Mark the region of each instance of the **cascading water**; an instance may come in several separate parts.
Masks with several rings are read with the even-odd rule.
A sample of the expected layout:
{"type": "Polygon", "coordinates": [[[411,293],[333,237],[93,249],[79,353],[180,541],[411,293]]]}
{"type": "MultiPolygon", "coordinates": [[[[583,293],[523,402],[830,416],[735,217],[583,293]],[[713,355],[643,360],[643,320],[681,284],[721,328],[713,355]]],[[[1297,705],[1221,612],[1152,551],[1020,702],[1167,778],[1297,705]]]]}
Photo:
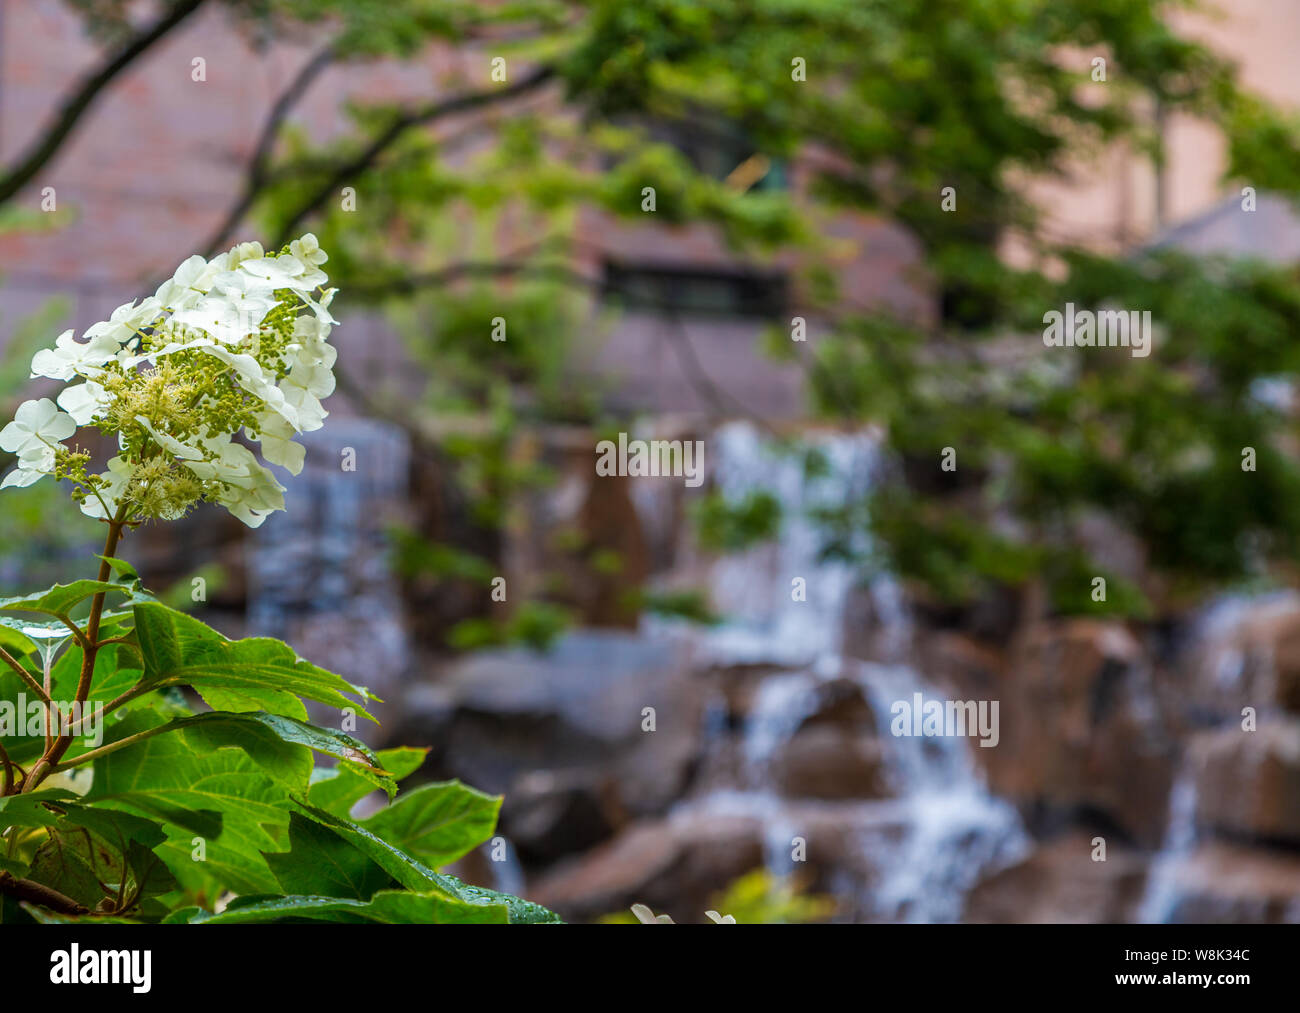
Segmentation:
{"type": "MultiPolygon", "coordinates": [[[[1271,700],[1276,696],[1276,660],[1270,656],[1247,658],[1247,652],[1254,641],[1249,626],[1274,621],[1300,609],[1300,597],[1294,591],[1284,590],[1255,595],[1233,593],[1222,595],[1208,603],[1193,620],[1184,653],[1195,686],[1192,696],[1199,700],[1199,710],[1191,715],[1204,725],[1238,720],[1241,703],[1271,700]]],[[[1160,849],[1150,863],[1144,892],[1134,918],[1141,923],[1165,923],[1175,918],[1186,889],[1179,876],[1198,845],[1197,809],[1198,803],[1195,761],[1188,751],[1170,792],[1167,821],[1160,849]]]]}
{"type": "MultiPolygon", "coordinates": [[[[855,841],[869,877],[845,871],[843,890],[854,895],[858,917],[890,921],[955,921],[961,917],[966,892],[985,873],[1022,855],[1027,845],[1017,814],[1009,804],[990,796],[970,757],[968,742],[956,737],[894,737],[889,727],[892,705],[919,692],[930,700],[939,697],[911,666],[867,663],[842,654],[846,602],[862,575],[851,563],[820,558],[821,535],[809,512],[865,495],[878,470],[878,442],[871,434],[814,434],[808,438],[830,465],[817,479],[807,478],[799,461],[774,449],[751,424],[734,422],[719,429],[710,441],[718,491],[734,502],[752,491],[767,490],[781,502],[783,526],[775,542],[719,560],[711,572],[712,605],[727,619],[701,636],[699,646],[713,666],[770,666],[776,669],[757,686],[743,731],[739,783],[681,803],[680,812],[746,815],[762,822],[769,870],[778,875],[794,871],[790,841],[802,833],[810,811],[839,822],[855,841]],[[805,803],[781,797],[771,778],[772,761],[818,707],[819,685],[844,678],[857,685],[875,715],[894,797],[883,800],[805,803]],[[792,601],[791,582],[795,576],[806,581],[807,601],[792,601]]],[[[897,583],[881,574],[870,587],[878,612],[887,624],[885,642],[908,636],[897,583]]]]}
{"type": "Polygon", "coordinates": [[[1144,894],[1138,908],[1135,920],[1140,923],[1165,923],[1171,920],[1181,896],[1176,874],[1181,863],[1192,850],[1196,842],[1195,818],[1197,798],[1193,772],[1186,764],[1175,781],[1170,793],[1168,821],[1160,852],[1153,860],[1148,871],[1144,894]]]}
{"type": "Polygon", "coordinates": [[[368,420],[339,419],[323,430],[304,435],[308,461],[302,473],[285,481],[287,512],[274,514],[254,533],[248,565],[249,583],[248,625],[254,634],[285,638],[307,657],[330,657],[334,669],[388,697],[410,660],[398,585],[389,565],[386,526],[406,496],[410,450],[404,433],[392,426],[368,420]]]}

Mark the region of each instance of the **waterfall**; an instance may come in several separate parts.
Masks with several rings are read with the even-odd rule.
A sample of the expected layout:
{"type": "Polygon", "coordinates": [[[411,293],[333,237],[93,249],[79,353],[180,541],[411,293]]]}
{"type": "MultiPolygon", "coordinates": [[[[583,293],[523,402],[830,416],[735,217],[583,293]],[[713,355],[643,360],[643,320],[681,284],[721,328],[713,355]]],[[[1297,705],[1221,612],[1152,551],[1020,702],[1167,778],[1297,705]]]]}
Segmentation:
{"type": "MultiPolygon", "coordinates": [[[[1219,595],[1202,608],[1191,623],[1184,654],[1197,706],[1188,708],[1190,716],[1211,727],[1239,720],[1241,703],[1273,700],[1277,692],[1275,662],[1256,629],[1300,609],[1300,596],[1290,589],[1253,594],[1233,593],[1219,595]]],[[[1195,762],[1189,745],[1170,793],[1167,820],[1160,848],[1149,864],[1146,885],[1134,919],[1142,923],[1163,923],[1173,919],[1184,896],[1178,873],[1198,845],[1196,816],[1198,805],[1195,762]]]]}
{"type": "MultiPolygon", "coordinates": [[[[821,533],[809,512],[865,497],[879,470],[879,442],[873,434],[811,433],[806,441],[822,453],[830,466],[819,477],[807,478],[798,458],[777,451],[751,424],[731,422],[714,433],[710,446],[719,491],[732,502],[761,489],[774,494],[782,506],[782,530],[773,543],[720,559],[713,568],[709,588],[714,609],[725,617],[721,625],[693,636],[707,661],[720,666],[773,666],[756,689],[743,731],[741,782],[680,803],[678,811],[744,815],[761,822],[769,871],[780,876],[794,871],[790,840],[803,834],[807,813],[839,821],[849,832],[870,875],[846,875],[842,890],[853,897],[859,917],[886,921],[957,921],[963,913],[965,894],[983,874],[1021,857],[1028,844],[1014,807],[991,796],[970,755],[970,743],[958,737],[894,737],[889,727],[892,704],[921,692],[928,698],[940,696],[911,666],[863,662],[842,654],[847,600],[863,575],[853,563],[821,557],[821,533]],[[848,679],[858,686],[875,715],[894,798],[841,802],[792,800],[779,796],[770,773],[772,761],[818,707],[818,685],[833,679],[848,679]],[[791,577],[806,579],[807,602],[792,601],[791,577]]],[[[884,642],[905,640],[909,632],[900,589],[888,573],[873,577],[869,590],[886,625],[884,642]]],[[[864,531],[856,550],[869,550],[864,531]]]]}
{"type": "Polygon", "coordinates": [[[840,652],[843,637],[842,620],[844,602],[860,575],[850,562],[819,559],[822,533],[809,514],[819,508],[833,507],[866,494],[878,465],[878,442],[869,435],[819,434],[810,441],[825,457],[830,470],[822,478],[808,479],[799,461],[776,449],[749,423],[731,423],[714,432],[710,448],[717,491],[734,503],[753,491],[773,494],[783,509],[781,537],[755,548],[721,558],[713,567],[710,590],[714,606],[729,620],[708,639],[715,656],[734,664],[750,658],[757,662],[805,665],[840,652]],[[800,576],[807,582],[807,602],[791,601],[791,579],[800,576]]]}
{"type": "Polygon", "coordinates": [[[1177,872],[1182,862],[1191,852],[1196,842],[1196,811],[1197,799],[1194,774],[1189,761],[1185,760],[1170,792],[1169,812],[1165,834],[1160,851],[1150,864],[1143,896],[1138,906],[1135,922],[1144,923],[1164,923],[1171,920],[1181,896],[1177,881],[1177,872]]]}
{"type": "Polygon", "coordinates": [[[390,568],[386,528],[404,501],[408,483],[409,451],[405,434],[393,426],[369,420],[343,418],[301,438],[308,449],[305,470],[285,481],[286,512],[273,514],[253,534],[248,557],[248,622],[251,633],[287,639],[304,657],[327,659],[333,670],[389,698],[410,658],[399,589],[390,568]]]}

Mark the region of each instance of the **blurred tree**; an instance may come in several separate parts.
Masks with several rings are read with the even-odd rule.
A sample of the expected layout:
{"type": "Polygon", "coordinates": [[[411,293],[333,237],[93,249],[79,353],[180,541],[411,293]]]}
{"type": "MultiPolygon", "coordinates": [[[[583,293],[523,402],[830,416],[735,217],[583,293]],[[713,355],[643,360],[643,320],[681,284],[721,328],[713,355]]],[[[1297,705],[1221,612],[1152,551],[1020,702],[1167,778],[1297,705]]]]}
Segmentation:
{"type": "MultiPolygon", "coordinates": [[[[1300,133],[1237,83],[1233,67],[1175,33],[1168,18],[1191,4],[1150,0],[618,0],[463,3],[422,0],[267,0],[225,5],[255,31],[308,38],[317,50],[272,107],[239,194],[205,246],[216,251],[250,213],[265,224],[270,246],[307,226],[318,231],[348,292],[405,315],[432,368],[428,413],[488,416],[489,423],[429,452],[450,455],[486,525],[494,523],[520,481],[507,453],[510,431],[524,421],[590,419],[597,403],[563,390],[558,379],[574,334],[591,330],[595,298],[655,304],[657,296],[584,270],[600,253],[577,227],[581,210],[641,220],[644,187],[655,188],[659,225],[708,224],[751,263],[797,247],[799,269],[786,306],[811,321],[808,343],[773,342],[808,369],[818,409],[844,422],[882,422],[901,474],[869,504],[852,502],[822,518],[835,545],[842,530],[871,526],[892,567],[948,602],[961,603],[1044,576],[1055,609],[1140,612],[1205,582],[1237,579],[1293,552],[1300,529],[1300,470],[1281,444],[1291,420],[1259,386],[1294,374],[1300,291],[1294,270],[1153,253],[1116,260],[1055,238],[1023,191],[1024,180],[1062,174],[1084,154],[1120,140],[1162,158],[1149,109],[1197,116],[1221,128],[1227,142],[1227,177],[1263,190],[1300,192],[1300,133]],[[899,318],[838,291],[830,222],[863,212],[901,223],[918,241],[937,310],[931,319],[899,318]],[[323,70],[335,63],[424,58],[431,46],[457,58],[427,101],[351,105],[352,133],[318,146],[290,126],[294,109],[323,70]],[[1043,314],[1067,304],[1149,310],[1161,329],[1151,357],[1042,347],[1043,314]],[[1104,574],[1084,529],[1098,517],[1142,539],[1152,576],[1129,584],[1113,574],[1106,603],[1091,600],[1091,577],[1104,574]],[[529,321],[499,345],[484,342],[488,317],[529,321]],[[1033,255],[1034,268],[1014,268],[1002,253],[1011,240],[1033,255]],[[774,187],[792,165],[807,185],[774,187]],[[957,451],[958,471],[940,470],[945,447],[957,451]],[[1257,451],[1256,471],[1240,470],[1244,447],[1257,451]],[[1108,60],[1104,82],[1090,76],[1094,56],[1108,60]]],[[[124,28],[126,4],[84,2],[74,6],[137,43],[148,35],[124,28]]],[[[348,391],[384,415],[385,395],[350,382],[348,391]]],[[[162,17],[175,19],[194,4],[171,4],[162,17]]]]}
{"type": "MultiPolygon", "coordinates": [[[[1192,114],[1219,126],[1227,139],[1228,176],[1261,189],[1297,192],[1297,130],[1235,84],[1233,68],[1172,30],[1165,16],[1186,5],[1133,0],[741,3],[638,2],[488,8],[511,24],[511,80],[410,109],[356,109],[356,140],[324,152],[300,143],[285,155],[259,206],[277,237],[312,219],[359,288],[377,298],[436,289],[420,314],[422,340],[439,364],[467,353],[480,408],[493,384],[527,386],[563,357],[564,315],[497,349],[474,340],[486,315],[518,313],[517,300],[547,302],[560,286],[629,301],[634,294],[573,270],[586,251],[573,226],[579,206],[637,219],[644,186],[655,187],[660,222],[710,222],[743,258],[798,245],[803,255],[790,309],[816,321],[811,343],[776,342],[787,357],[803,350],[819,409],[836,420],[883,422],[902,474],[874,499],[823,517],[837,546],[836,530],[870,524],[891,566],[949,603],[971,602],[999,587],[1022,587],[1041,574],[1053,609],[1137,614],[1208,581],[1235,580],[1293,552],[1300,529],[1300,470],[1278,445],[1289,419],[1257,393],[1259,380],[1293,375],[1299,290],[1295,271],[1254,264],[1226,265],[1164,253],[1114,260],[1054,238],[1023,191],[1023,180],[1063,174],[1089,151],[1122,140],[1162,158],[1148,108],[1192,114]],[[903,224],[920,243],[937,314],[924,322],[856,304],[837,288],[826,223],[864,210],[903,224]],[[1068,303],[1149,310],[1161,327],[1154,355],[1043,348],[1044,313],[1068,303]],[[1099,517],[1142,540],[1152,576],[1134,583],[1098,564],[1085,529],[1099,517]],[[503,257],[465,259],[456,224],[460,210],[510,214],[523,241],[503,257]],[[678,123],[680,136],[721,129],[745,139],[725,177],[647,127],[678,123]],[[758,158],[768,165],[802,160],[813,180],[801,193],[735,183],[758,158]],[[495,107],[491,117],[441,134],[424,127],[480,103],[495,107]],[[1014,269],[1002,254],[1009,240],[1033,252],[1033,269],[1014,269]],[[367,196],[352,212],[329,199],[345,181],[367,196]],[[456,159],[451,151],[482,130],[477,157],[456,159]],[[1109,61],[1105,82],[1091,79],[1092,55],[1109,61]],[[940,470],[945,446],[959,453],[956,473],[940,470]],[[1242,472],[1242,448],[1256,448],[1257,471],[1242,472]],[[1095,601],[1093,576],[1109,577],[1106,601],[1095,601]],[[555,83],[562,97],[523,101],[555,83]]],[[[703,515],[720,531],[719,511],[703,515]]],[[[546,413],[545,393],[530,408],[546,413]]]]}

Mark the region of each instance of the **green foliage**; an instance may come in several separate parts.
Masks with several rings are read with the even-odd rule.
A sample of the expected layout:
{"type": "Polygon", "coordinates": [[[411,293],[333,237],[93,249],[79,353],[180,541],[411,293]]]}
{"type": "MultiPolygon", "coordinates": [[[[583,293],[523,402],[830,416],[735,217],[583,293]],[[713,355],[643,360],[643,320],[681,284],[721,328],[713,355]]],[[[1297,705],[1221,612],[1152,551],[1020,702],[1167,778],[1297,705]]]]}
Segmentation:
{"type": "Polygon", "coordinates": [[[545,602],[525,602],[505,620],[478,618],[464,620],[454,626],[447,636],[451,646],[461,650],[506,646],[525,646],[539,651],[547,649],[561,633],[572,624],[571,612],[561,606],[545,602]]]}
{"type": "Polygon", "coordinates": [[[711,902],[719,913],[733,916],[738,924],[792,924],[827,921],[834,912],[836,905],[832,897],[806,894],[798,881],[789,877],[779,878],[764,870],[757,869],[735,880],[711,902]]]}
{"type": "Polygon", "coordinates": [[[0,673],[0,761],[4,791],[0,796],[0,889],[5,920],[173,922],[532,922],[557,920],[551,912],[437,872],[492,837],[501,801],[452,781],[399,791],[397,781],[416,770],[425,751],[399,748],[375,754],[347,731],[307,722],[304,698],[335,707],[345,725],[371,694],[295,656],[284,643],[263,639],[231,641],[195,619],[164,606],[143,590],[128,563],[105,557],[116,581],[80,581],[0,604],[0,608],[54,616],[48,625],[0,625],[5,653],[0,673]],[[54,725],[54,743],[69,739],[61,752],[28,721],[45,710],[36,692],[48,676],[51,698],[75,725],[54,725]],[[360,822],[349,815],[356,802],[378,788],[391,802],[360,822]],[[175,690],[190,686],[214,709],[195,712],[175,690]],[[92,598],[91,618],[78,625],[70,613],[92,598]],[[125,599],[115,611],[99,611],[108,597],[125,599]],[[331,767],[315,767],[315,754],[335,760],[331,767]],[[90,706],[81,713],[64,709],[74,701],[90,706]],[[89,651],[89,686],[80,691],[89,651]],[[51,647],[55,624],[66,634],[51,647]]]}
{"type": "Polygon", "coordinates": [[[781,504],[773,494],[762,490],[749,492],[737,502],[730,501],[720,493],[711,493],[697,500],[691,507],[701,545],[710,550],[725,552],[736,552],[773,537],[778,533],[781,520],[781,504]]]}
{"type": "Polygon", "coordinates": [[[661,591],[639,590],[631,595],[630,606],[634,609],[663,617],[680,619],[706,626],[718,624],[722,619],[711,608],[706,595],[696,590],[661,591]]]}

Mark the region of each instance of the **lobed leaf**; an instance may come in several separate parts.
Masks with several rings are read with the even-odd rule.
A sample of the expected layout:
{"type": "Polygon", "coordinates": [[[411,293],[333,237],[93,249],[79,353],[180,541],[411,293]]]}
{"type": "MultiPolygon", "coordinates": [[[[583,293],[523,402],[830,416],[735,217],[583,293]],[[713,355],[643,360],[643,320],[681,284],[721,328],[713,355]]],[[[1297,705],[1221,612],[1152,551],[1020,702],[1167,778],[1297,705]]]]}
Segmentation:
{"type": "Polygon", "coordinates": [[[215,707],[213,696],[229,710],[263,710],[305,721],[306,715],[299,696],[342,709],[349,709],[375,721],[355,700],[377,699],[366,690],[298,657],[286,643],[267,638],[250,638],[233,642],[196,619],[152,601],[135,605],[136,633],[143,659],[146,682],[157,686],[190,685],[215,707]]]}
{"type": "Polygon", "coordinates": [[[434,868],[454,862],[489,838],[495,828],[502,801],[501,796],[487,795],[454,780],[424,785],[402,795],[399,799],[362,822],[361,826],[434,868]]]}
{"type": "MultiPolygon", "coordinates": [[[[341,764],[334,767],[318,767],[312,771],[308,800],[312,804],[337,816],[348,818],[353,807],[375,788],[370,779],[353,772],[348,765],[341,764]]],[[[428,752],[428,748],[399,747],[378,751],[376,756],[379,766],[390,773],[394,779],[399,781],[419,768],[428,752]]]]}

